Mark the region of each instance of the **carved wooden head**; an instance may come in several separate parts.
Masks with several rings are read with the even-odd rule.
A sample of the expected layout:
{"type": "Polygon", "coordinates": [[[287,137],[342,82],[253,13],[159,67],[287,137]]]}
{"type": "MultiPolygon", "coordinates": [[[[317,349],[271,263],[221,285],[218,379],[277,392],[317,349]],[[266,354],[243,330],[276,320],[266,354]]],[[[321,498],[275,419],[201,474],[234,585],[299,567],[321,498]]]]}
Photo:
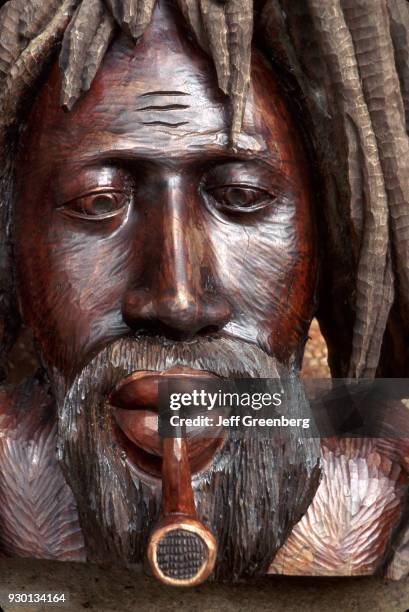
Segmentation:
{"type": "MultiPolygon", "coordinates": [[[[32,330],[57,395],[60,427],[60,456],[66,477],[76,496],[89,557],[134,562],[143,558],[152,523],[158,518],[163,450],[153,445],[158,433],[148,428],[146,415],[137,410],[124,424],[108,401],[113,387],[132,372],[166,371],[182,366],[223,376],[286,376],[289,401],[295,407],[303,404],[295,375],[315,305],[317,274],[317,247],[314,218],[315,203],[304,136],[283,85],[260,54],[254,51],[249,92],[239,139],[231,146],[231,105],[228,97],[219,89],[215,69],[207,56],[187,36],[183,19],[170,2],[161,2],[142,41],[137,46],[125,33],[115,38],[91,87],[67,113],[60,105],[61,73],[55,65],[34,103],[18,150],[12,233],[16,266],[17,291],[24,320],[32,330]]],[[[265,570],[277,549],[306,508],[317,484],[317,442],[299,440],[296,432],[261,441],[248,435],[239,440],[230,437],[219,444],[205,444],[196,451],[187,450],[198,516],[213,531],[219,546],[216,576],[240,577],[265,570]]],[[[174,473],[163,466],[168,478],[174,473]]]]}
{"type": "MultiPolygon", "coordinates": [[[[164,450],[155,446],[156,432],[140,415],[122,421],[109,401],[113,388],[136,373],[168,372],[176,368],[223,377],[276,375],[284,379],[291,407],[307,410],[296,377],[309,324],[316,309],[318,244],[317,219],[320,225],[319,244],[326,247],[319,311],[329,342],[333,371],[356,376],[375,373],[393,296],[390,235],[393,241],[403,297],[407,288],[404,224],[388,227],[388,207],[398,213],[407,160],[407,145],[393,151],[383,139],[386,130],[403,129],[404,121],[377,113],[377,101],[359,49],[361,25],[352,13],[319,8],[316,3],[265,2],[261,19],[263,41],[281,68],[273,70],[259,51],[249,54],[254,10],[250,1],[202,2],[164,0],[123,3],[116,0],[68,0],[52,3],[52,18],[40,8],[33,19],[31,3],[5,6],[0,23],[6,42],[0,50],[0,98],[1,192],[8,197],[1,222],[7,236],[1,249],[11,246],[20,314],[32,330],[57,399],[59,423],[59,454],[68,482],[76,495],[89,558],[135,562],[144,558],[150,529],[159,515],[164,450]],[[322,180],[317,193],[303,131],[282,76],[282,68],[294,74],[310,116],[310,129],[322,180]],[[14,130],[30,86],[36,94],[22,135],[14,130]],[[63,37],[60,61],[47,74],[43,65],[63,37]],[[305,25],[316,44],[304,47],[305,25]],[[351,40],[342,35],[345,20],[350,28],[351,40]]],[[[264,570],[310,502],[317,483],[317,444],[300,440],[296,433],[260,443],[249,437],[224,439],[222,445],[182,451],[193,477],[193,496],[198,518],[212,530],[219,545],[215,576],[239,578],[264,570]]],[[[6,312],[12,292],[9,280],[0,307],[6,312]]],[[[392,325],[386,340],[396,343],[392,325]]]]}
{"type": "Polygon", "coordinates": [[[129,334],[155,334],[177,341],[221,333],[254,344],[288,364],[299,366],[302,347],[314,309],[317,272],[317,243],[314,225],[315,208],[308,159],[301,130],[279,81],[257,51],[253,55],[252,82],[239,140],[234,150],[229,146],[230,112],[229,100],[218,88],[215,72],[208,58],[187,40],[182,24],[162,9],[138,46],[123,34],[113,43],[92,86],[69,113],[60,107],[61,78],[57,65],[34,103],[20,147],[17,165],[14,235],[18,288],[24,319],[32,328],[47,364],[58,369],[69,380],[105,344],[129,334]]]}

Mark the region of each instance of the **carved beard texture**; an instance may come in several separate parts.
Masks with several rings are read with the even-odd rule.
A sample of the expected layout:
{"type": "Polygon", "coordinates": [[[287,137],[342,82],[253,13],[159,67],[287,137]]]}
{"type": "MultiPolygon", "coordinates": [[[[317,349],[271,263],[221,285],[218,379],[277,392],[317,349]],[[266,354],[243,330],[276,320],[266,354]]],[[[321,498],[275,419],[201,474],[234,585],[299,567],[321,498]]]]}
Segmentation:
{"type": "MultiPolygon", "coordinates": [[[[257,347],[232,339],[216,337],[178,344],[158,338],[122,339],[102,350],[80,373],[69,388],[59,375],[53,377],[59,412],[58,452],[59,459],[67,480],[76,498],[89,561],[101,562],[138,563],[144,559],[149,533],[159,517],[161,489],[160,482],[143,479],[126,460],[124,450],[117,444],[112,430],[114,417],[106,396],[123,377],[137,370],[163,370],[180,364],[209,371],[226,378],[280,378],[284,389],[285,409],[289,416],[308,416],[309,408],[298,378],[257,347]]],[[[268,438],[254,435],[251,427],[244,432],[230,433],[222,449],[217,453],[210,468],[194,478],[193,486],[198,517],[213,530],[218,544],[218,555],[214,575],[216,579],[235,580],[265,573],[277,550],[281,547],[294,525],[306,511],[317,489],[320,473],[318,440],[301,438],[295,428],[273,434],[268,438]]]]}

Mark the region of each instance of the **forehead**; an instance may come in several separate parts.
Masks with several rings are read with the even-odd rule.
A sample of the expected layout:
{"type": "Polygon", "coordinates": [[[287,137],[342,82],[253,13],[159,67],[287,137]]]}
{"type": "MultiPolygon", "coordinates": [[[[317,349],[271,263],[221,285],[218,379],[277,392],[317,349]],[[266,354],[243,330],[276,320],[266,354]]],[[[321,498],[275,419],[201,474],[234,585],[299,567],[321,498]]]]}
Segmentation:
{"type": "MultiPolygon", "coordinates": [[[[34,125],[35,138],[30,140],[30,147],[36,148],[36,158],[41,160],[42,149],[57,163],[63,164],[84,159],[116,155],[174,159],[194,157],[203,153],[220,153],[228,151],[231,114],[230,100],[219,89],[213,64],[205,54],[197,50],[188,40],[178,36],[164,38],[155,31],[137,46],[124,35],[117,38],[108,52],[89,92],[83,95],[70,112],[64,112],[60,105],[61,78],[58,67],[55,66],[42,93],[36,100],[29,123],[29,134],[34,125]]],[[[260,155],[285,166],[289,162],[293,163],[300,154],[299,134],[278,81],[259,53],[253,52],[252,77],[238,149],[244,155],[260,155]]]]}

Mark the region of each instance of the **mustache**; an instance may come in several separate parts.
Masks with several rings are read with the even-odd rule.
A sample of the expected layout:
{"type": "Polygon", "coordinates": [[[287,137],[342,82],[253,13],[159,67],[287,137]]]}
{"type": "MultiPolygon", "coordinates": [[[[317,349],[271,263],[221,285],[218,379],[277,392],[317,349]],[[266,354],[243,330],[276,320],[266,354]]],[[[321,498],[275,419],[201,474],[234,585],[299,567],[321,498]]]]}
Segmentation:
{"type": "Polygon", "coordinates": [[[173,341],[161,336],[124,337],[109,344],[90,360],[69,385],[64,377],[55,371],[52,376],[53,390],[59,404],[70,394],[81,388],[83,393],[91,390],[85,387],[92,382],[94,390],[103,393],[108,393],[122,378],[138,370],[161,371],[177,366],[185,366],[210,372],[222,378],[279,378],[283,368],[275,357],[269,355],[255,344],[223,335],[214,335],[187,341],[173,341]]]}

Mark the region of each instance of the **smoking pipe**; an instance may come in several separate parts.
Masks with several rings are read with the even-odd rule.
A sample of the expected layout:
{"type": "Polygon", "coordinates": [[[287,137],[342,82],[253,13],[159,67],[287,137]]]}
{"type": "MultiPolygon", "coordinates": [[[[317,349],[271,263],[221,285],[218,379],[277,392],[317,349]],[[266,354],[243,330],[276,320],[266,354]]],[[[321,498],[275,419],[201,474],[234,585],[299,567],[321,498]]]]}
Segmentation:
{"type": "MultiPolygon", "coordinates": [[[[153,573],[161,582],[175,586],[194,586],[203,582],[213,570],[216,558],[217,546],[214,536],[197,517],[193,494],[187,441],[180,431],[180,437],[162,438],[162,495],[160,520],[151,533],[148,544],[147,556],[153,573]]],[[[111,405],[136,410],[148,406],[153,407],[158,399],[158,376],[204,376],[203,372],[186,368],[174,368],[161,373],[139,372],[124,379],[113,392],[110,397],[111,405]]]]}

